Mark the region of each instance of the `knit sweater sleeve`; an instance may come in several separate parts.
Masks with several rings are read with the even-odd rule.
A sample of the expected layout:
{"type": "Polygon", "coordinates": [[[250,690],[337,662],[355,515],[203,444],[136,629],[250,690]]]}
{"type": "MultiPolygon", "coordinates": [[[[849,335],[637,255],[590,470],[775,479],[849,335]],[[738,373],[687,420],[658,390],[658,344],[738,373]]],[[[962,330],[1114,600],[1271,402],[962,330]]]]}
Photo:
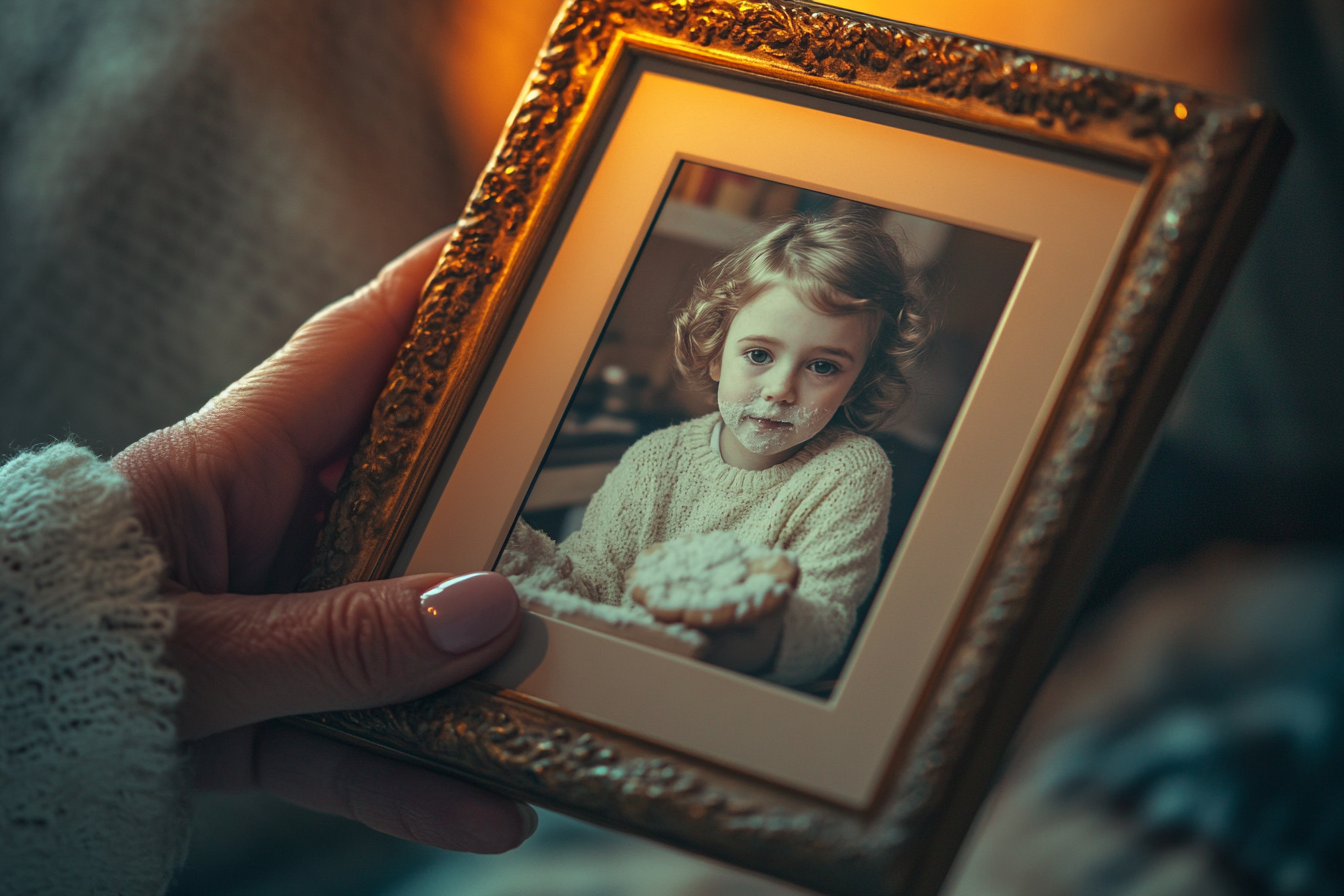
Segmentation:
{"type": "Polygon", "coordinates": [[[650,486],[670,457],[660,443],[668,440],[665,431],[646,437],[631,447],[589,501],[581,528],[557,545],[549,536],[532,528],[521,517],[514,525],[498,567],[517,586],[530,591],[560,590],[599,604],[621,605],[625,587],[624,576],[643,543],[638,536],[647,530],[650,486]]]}
{"type": "Polygon", "coordinates": [[[806,488],[780,546],[797,552],[800,574],[798,585],[785,611],[783,632],[773,671],[764,677],[779,684],[800,685],[815,681],[840,658],[854,626],[858,608],[875,583],[879,572],[882,543],[886,533],[891,487],[891,466],[881,448],[868,437],[857,436],[808,462],[820,470],[805,477],[806,488]]]}
{"type": "Polygon", "coordinates": [[[671,473],[673,450],[666,442],[675,441],[675,428],[646,436],[630,448],[591,499],[584,514],[582,526],[559,545],[559,553],[572,563],[574,577],[583,596],[596,602],[615,605],[622,603],[625,589],[625,573],[632,565],[641,548],[647,544],[652,515],[662,508],[654,508],[653,486],[671,473]]]}
{"type": "Polygon", "coordinates": [[[183,689],[179,676],[162,665],[164,644],[173,624],[171,606],[158,597],[162,560],[136,519],[127,483],[87,451],[60,443],[38,453],[21,455],[0,466],[0,745],[0,863],[4,893],[161,893],[184,852],[188,820],[185,781],[172,717],[183,689]]]}

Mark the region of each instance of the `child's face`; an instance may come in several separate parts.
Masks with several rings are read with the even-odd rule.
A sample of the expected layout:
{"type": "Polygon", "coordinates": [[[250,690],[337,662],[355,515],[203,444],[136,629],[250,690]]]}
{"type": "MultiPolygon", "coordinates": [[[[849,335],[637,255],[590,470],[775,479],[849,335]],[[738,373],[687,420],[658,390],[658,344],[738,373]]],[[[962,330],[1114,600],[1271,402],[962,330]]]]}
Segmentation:
{"type": "Polygon", "coordinates": [[[711,377],[718,382],[718,403],[725,425],[720,447],[725,461],[739,468],[761,470],[785,461],[826,426],[843,403],[866,361],[869,340],[868,325],[862,314],[834,315],[813,310],[786,284],[773,284],[737,312],[729,328],[722,358],[711,366],[711,377]]]}

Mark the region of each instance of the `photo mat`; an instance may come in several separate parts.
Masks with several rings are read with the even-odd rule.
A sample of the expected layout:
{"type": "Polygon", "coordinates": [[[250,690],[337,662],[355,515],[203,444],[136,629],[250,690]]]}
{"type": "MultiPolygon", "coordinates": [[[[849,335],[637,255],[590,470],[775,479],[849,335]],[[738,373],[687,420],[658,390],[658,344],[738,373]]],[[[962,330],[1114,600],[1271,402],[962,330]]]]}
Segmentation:
{"type": "MultiPolygon", "coordinates": [[[[790,221],[823,222],[846,218],[866,220],[891,237],[900,253],[913,292],[933,324],[917,359],[901,368],[910,386],[900,406],[861,436],[878,445],[891,470],[890,487],[865,476],[843,487],[867,493],[884,507],[882,530],[867,554],[876,571],[861,593],[838,597],[854,607],[841,644],[833,645],[819,672],[780,684],[823,699],[832,693],[1029,254],[1031,243],[685,158],[678,161],[665,196],[530,487],[514,527],[518,537],[528,528],[561,546],[584,527],[589,502],[636,442],[673,427],[686,427],[699,418],[719,419],[715,392],[690,387],[677,373],[674,358],[674,319],[717,261],[751,246],[770,230],[790,221]]],[[[700,628],[672,622],[667,638],[648,629],[664,627],[624,592],[622,608],[604,605],[590,615],[573,601],[580,589],[544,573],[512,576],[526,605],[534,611],[771,680],[769,668],[745,669],[732,648],[744,638],[769,639],[775,632],[757,632],[757,622],[700,628]]],[[[689,533],[682,531],[678,561],[696,564],[707,550],[714,558],[711,570],[689,570],[673,564],[678,581],[664,593],[695,606],[713,605],[714,595],[676,593],[719,577],[755,545],[734,535],[689,533]]],[[[765,575],[735,583],[738,593],[757,600],[775,584],[765,575]]],[[[806,638],[806,616],[785,615],[780,640],[806,638]]],[[[586,520],[596,542],[607,529],[604,520],[586,520]]],[[[845,430],[844,416],[837,414],[826,429],[845,430]]],[[[654,530],[662,529],[662,519],[651,519],[654,530]]]]}

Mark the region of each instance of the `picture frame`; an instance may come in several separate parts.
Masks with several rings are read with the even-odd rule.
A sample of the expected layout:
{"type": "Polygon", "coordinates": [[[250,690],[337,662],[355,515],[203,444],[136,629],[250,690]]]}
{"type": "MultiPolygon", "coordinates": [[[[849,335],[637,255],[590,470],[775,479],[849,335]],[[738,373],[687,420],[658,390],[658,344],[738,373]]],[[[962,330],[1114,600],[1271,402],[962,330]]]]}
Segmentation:
{"type": "MultiPolygon", "coordinates": [[[[766,207],[791,213],[818,201],[904,234],[927,229],[958,288],[930,287],[947,330],[974,344],[942,423],[927,425],[929,468],[914,479],[912,507],[890,522],[892,547],[828,678],[783,684],[551,614],[526,613],[518,648],[479,679],[404,705],[303,717],[295,724],[472,780],[515,797],[829,893],[934,893],[941,884],[1084,586],[1292,141],[1277,115],[1254,103],[814,4],[717,0],[573,0],[563,7],[507,128],[443,255],[328,516],[304,587],[318,589],[410,571],[464,572],[494,566],[555,452],[557,434],[605,365],[617,314],[640,314],[648,290],[630,288],[662,246],[716,246],[718,256],[774,225],[766,207]],[[711,237],[735,217],[745,237],[711,237]],[[693,176],[723,181],[715,190],[690,187],[693,176]],[[948,245],[975,245],[956,264],[948,245]]],[[[621,455],[559,481],[558,492],[615,470],[621,455]]],[[[688,277],[705,278],[707,255],[688,277]]]]}

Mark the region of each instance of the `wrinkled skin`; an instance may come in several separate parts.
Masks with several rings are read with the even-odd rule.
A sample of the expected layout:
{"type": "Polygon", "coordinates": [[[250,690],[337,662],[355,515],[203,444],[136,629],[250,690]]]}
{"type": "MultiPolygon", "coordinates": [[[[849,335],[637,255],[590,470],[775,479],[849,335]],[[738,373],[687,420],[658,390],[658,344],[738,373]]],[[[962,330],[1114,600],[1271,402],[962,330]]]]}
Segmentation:
{"type": "Polygon", "coordinates": [[[447,234],[428,239],[386,267],[372,283],[314,316],[274,355],[186,420],[146,437],[114,458],[114,466],[130,481],[143,523],[165,555],[177,620],[167,659],[184,677],[185,691],[178,715],[179,736],[189,742],[196,785],[204,789],[265,790],[305,807],[353,818],[386,833],[448,849],[496,853],[517,846],[536,824],[531,810],[458,781],[266,720],[297,713],[365,707],[405,700],[451,685],[503,655],[517,633],[517,599],[501,576],[482,579],[455,598],[458,613],[445,621],[427,621],[419,596],[462,570],[347,586],[324,592],[287,595],[305,563],[333,487],[365,424],[447,234]],[[443,628],[465,619],[457,632],[443,628]]]}

